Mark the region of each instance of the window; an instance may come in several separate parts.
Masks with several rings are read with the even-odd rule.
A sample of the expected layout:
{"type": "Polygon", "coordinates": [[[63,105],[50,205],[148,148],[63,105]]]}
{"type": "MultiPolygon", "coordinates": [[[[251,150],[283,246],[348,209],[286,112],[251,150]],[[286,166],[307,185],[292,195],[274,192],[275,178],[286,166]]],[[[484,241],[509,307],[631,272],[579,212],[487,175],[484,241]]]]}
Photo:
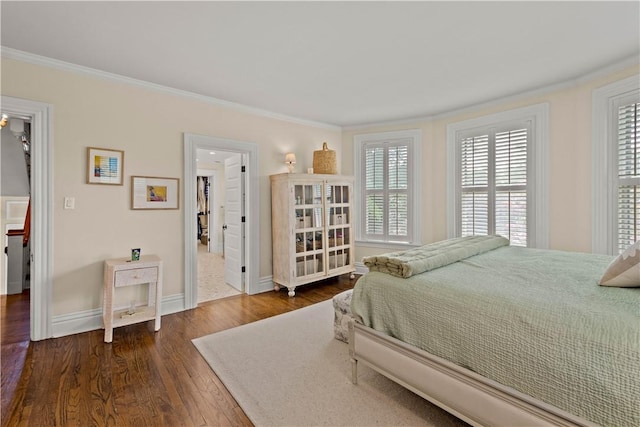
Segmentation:
{"type": "Polygon", "coordinates": [[[593,94],[592,120],[593,132],[592,150],[593,162],[593,253],[619,254],[640,238],[640,83],[637,75],[629,78],[595,90],[593,94]]]}
{"type": "Polygon", "coordinates": [[[498,234],[510,239],[512,245],[527,246],[527,144],[530,133],[528,123],[521,123],[513,126],[510,130],[497,131],[493,129],[477,132],[473,136],[461,137],[460,144],[460,174],[461,236],[480,234],[498,234]]]}
{"type": "Polygon", "coordinates": [[[448,201],[448,237],[454,237],[481,234],[498,234],[510,239],[512,245],[545,248],[548,244],[547,171],[548,165],[548,107],[546,103],[536,106],[452,124],[447,128],[448,158],[447,183],[448,201]]]}
{"type": "Polygon", "coordinates": [[[418,173],[414,160],[419,157],[420,131],[405,131],[360,135],[354,136],[354,145],[356,164],[356,192],[357,196],[356,207],[359,217],[357,235],[357,240],[361,241],[385,243],[416,244],[418,240],[417,210],[419,206],[419,195],[417,191],[418,173]]]}

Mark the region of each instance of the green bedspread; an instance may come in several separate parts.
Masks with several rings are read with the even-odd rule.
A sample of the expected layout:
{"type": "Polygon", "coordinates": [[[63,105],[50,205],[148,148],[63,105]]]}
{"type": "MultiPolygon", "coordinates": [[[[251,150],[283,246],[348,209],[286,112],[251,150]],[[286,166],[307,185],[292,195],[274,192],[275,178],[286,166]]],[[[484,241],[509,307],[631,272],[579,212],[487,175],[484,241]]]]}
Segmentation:
{"type": "Polygon", "coordinates": [[[640,426],[640,289],[600,287],[596,283],[613,257],[608,256],[510,247],[502,247],[405,279],[378,272],[371,272],[361,277],[355,286],[351,306],[352,313],[366,325],[585,419],[606,426],[640,426]]]}

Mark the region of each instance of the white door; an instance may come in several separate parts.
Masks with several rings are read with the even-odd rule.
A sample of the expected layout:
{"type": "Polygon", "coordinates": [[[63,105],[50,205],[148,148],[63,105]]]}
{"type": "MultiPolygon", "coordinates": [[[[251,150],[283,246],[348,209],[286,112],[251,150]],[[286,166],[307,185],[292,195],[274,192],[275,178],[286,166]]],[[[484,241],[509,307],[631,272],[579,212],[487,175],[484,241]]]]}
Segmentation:
{"type": "Polygon", "coordinates": [[[242,170],[242,155],[239,154],[225,160],[225,212],[224,216],[225,220],[224,243],[225,265],[225,282],[242,292],[244,287],[243,274],[242,270],[244,265],[244,224],[242,220],[244,213],[244,180],[242,170]]]}

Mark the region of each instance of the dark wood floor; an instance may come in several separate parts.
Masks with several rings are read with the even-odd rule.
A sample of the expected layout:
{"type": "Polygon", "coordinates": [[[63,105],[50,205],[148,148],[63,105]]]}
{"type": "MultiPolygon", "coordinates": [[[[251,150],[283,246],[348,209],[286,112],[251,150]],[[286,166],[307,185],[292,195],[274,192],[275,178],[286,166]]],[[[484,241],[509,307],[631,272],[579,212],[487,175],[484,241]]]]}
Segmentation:
{"type": "Polygon", "coordinates": [[[331,298],[336,294],[353,287],[356,281],[343,276],[298,288],[295,297],[289,298],[285,290],[252,296],[242,295],[202,304],[195,309],[162,317],[161,331],[154,333],[150,322],[114,329],[113,344],[103,343],[103,330],[35,342],[29,342],[29,295],[1,296],[1,426],[204,426],[251,425],[250,421],[190,341],[195,338],[307,306],[331,298]]]}

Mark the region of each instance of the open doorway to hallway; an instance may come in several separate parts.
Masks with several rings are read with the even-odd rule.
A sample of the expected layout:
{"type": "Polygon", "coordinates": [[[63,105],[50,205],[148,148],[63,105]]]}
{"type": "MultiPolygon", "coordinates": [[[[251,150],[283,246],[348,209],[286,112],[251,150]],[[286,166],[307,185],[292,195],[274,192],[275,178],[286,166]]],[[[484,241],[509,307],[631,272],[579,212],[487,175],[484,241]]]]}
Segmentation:
{"type": "Polygon", "coordinates": [[[11,115],[3,112],[0,124],[0,148],[2,163],[0,178],[2,182],[0,195],[1,207],[0,223],[4,238],[4,251],[5,255],[0,266],[0,294],[15,295],[29,290],[30,272],[29,246],[30,238],[30,228],[29,202],[31,195],[31,183],[30,179],[31,171],[31,125],[29,117],[11,115]]]}
{"type": "MultiPolygon", "coordinates": [[[[230,242],[229,238],[234,239],[238,236],[227,236],[228,218],[225,209],[226,205],[233,202],[233,197],[229,197],[227,193],[230,189],[228,179],[233,173],[233,166],[242,164],[242,154],[218,149],[214,150],[198,149],[197,154],[197,243],[197,302],[200,303],[241,294],[243,289],[241,283],[235,283],[226,270],[226,250],[230,243],[233,247],[235,242],[230,242]]],[[[236,191],[232,184],[231,191],[236,191]]]]}
{"type": "Polygon", "coordinates": [[[50,338],[52,334],[52,315],[51,311],[53,272],[53,202],[52,198],[54,177],[53,176],[53,108],[51,104],[4,96],[1,97],[2,112],[9,116],[24,117],[26,121],[30,121],[31,176],[30,181],[32,208],[29,222],[30,236],[29,270],[30,338],[35,341],[50,338]]]}
{"type": "Polygon", "coordinates": [[[198,252],[197,227],[197,188],[195,184],[197,179],[197,153],[199,149],[241,154],[241,161],[230,164],[231,159],[225,159],[225,196],[224,223],[227,227],[225,233],[225,281],[245,293],[252,294],[260,292],[259,274],[260,244],[245,244],[246,236],[260,237],[260,214],[259,175],[258,160],[259,152],[257,143],[208,136],[184,133],[184,169],[183,192],[184,196],[185,276],[184,281],[185,285],[184,304],[185,309],[195,308],[198,304],[197,297],[197,256],[198,252]]]}
{"type": "Polygon", "coordinates": [[[0,294],[9,297],[5,309],[13,311],[9,314],[14,320],[19,316],[24,316],[22,320],[29,327],[29,310],[16,310],[17,305],[13,303],[17,299],[28,305],[30,301],[31,262],[30,255],[31,230],[30,211],[31,183],[30,179],[31,163],[31,117],[3,110],[0,125],[0,150],[1,154],[0,193],[0,229],[2,229],[4,254],[0,263],[0,294]]]}

